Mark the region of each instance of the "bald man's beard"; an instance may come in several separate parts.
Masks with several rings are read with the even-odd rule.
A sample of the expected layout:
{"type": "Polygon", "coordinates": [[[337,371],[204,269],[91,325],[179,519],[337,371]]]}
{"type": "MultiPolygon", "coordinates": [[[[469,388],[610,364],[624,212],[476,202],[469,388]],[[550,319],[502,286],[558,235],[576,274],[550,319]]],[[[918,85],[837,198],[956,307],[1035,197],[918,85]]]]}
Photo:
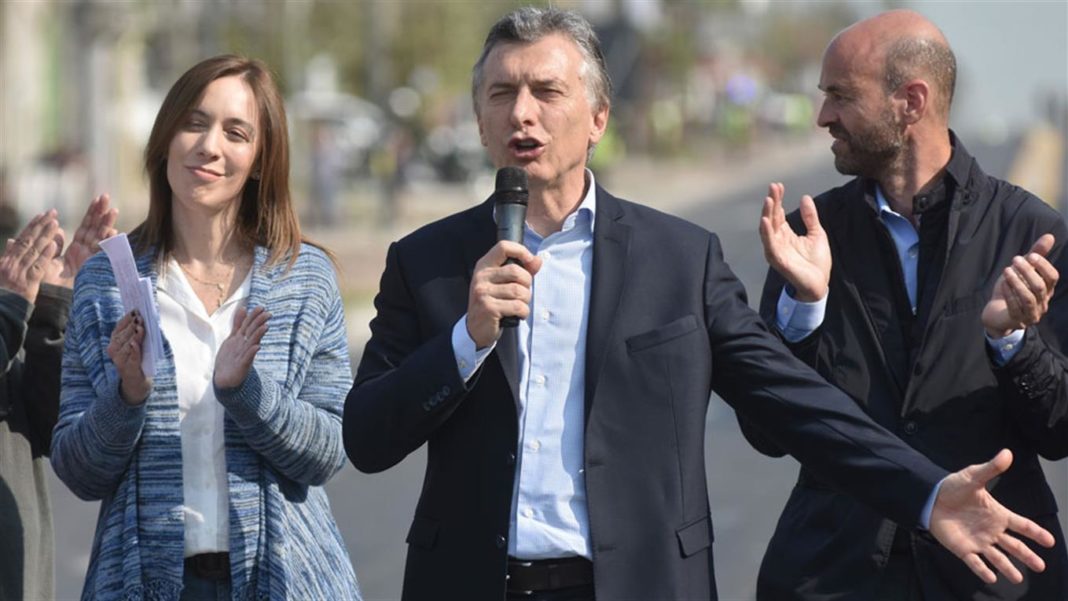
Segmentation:
{"type": "Polygon", "coordinates": [[[845,142],[835,150],[835,168],[842,174],[878,178],[898,162],[906,145],[904,133],[900,127],[895,113],[887,106],[877,118],[851,131],[845,129],[839,124],[831,124],[828,129],[833,136],[845,142]]]}

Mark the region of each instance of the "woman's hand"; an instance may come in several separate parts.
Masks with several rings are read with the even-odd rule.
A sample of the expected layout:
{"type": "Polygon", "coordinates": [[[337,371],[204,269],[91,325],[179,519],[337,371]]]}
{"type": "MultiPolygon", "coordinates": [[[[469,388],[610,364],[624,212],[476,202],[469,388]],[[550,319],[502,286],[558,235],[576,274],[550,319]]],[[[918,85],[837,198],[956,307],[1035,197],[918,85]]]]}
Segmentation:
{"type": "Polygon", "coordinates": [[[107,350],[108,355],[116,366],[120,377],[120,393],[124,402],[132,406],[142,404],[151,391],[152,381],[145,376],[142,369],[142,351],[145,333],[143,320],[135,309],[123,317],[118,323],[113,331],[107,350]]]}
{"type": "Polygon", "coordinates": [[[267,323],[271,315],[262,307],[256,307],[249,313],[242,307],[236,311],[231,335],[222,343],[217,354],[214,373],[214,386],[219,389],[235,388],[242,384],[247,376],[260,346],[260,342],[268,329],[267,323]]]}

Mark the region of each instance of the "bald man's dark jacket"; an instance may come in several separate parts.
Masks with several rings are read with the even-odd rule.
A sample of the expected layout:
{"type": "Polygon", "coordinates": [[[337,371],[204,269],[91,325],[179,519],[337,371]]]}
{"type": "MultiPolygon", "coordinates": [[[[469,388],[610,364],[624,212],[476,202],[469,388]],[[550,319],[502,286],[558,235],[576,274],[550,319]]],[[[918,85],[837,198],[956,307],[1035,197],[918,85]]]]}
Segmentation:
{"type": "MultiPolygon", "coordinates": [[[[585,376],[584,470],[596,590],[598,599],[714,599],[713,532],[708,503],[704,448],[706,411],[712,389],[825,479],[853,492],[884,514],[915,523],[933,484],[945,474],[865,417],[856,405],[789,353],[748,306],[743,287],[724,263],[717,238],[700,227],[597,190],[585,376]]],[[[461,381],[450,339],[453,326],[466,313],[473,266],[495,243],[492,204],[488,202],[424,227],[391,246],[375,304],[377,313],[344,413],[345,450],[357,468],[371,472],[387,469],[421,446],[427,445],[426,476],[410,530],[403,596],[407,599],[504,599],[510,511],[516,473],[518,361],[515,331],[507,329],[470,382],[461,381]]]]}
{"type": "MultiPolygon", "coordinates": [[[[1049,566],[1044,574],[1028,573],[1025,585],[1012,585],[1003,578],[993,587],[986,586],[949,552],[906,522],[914,563],[926,601],[977,599],[1068,600],[1068,561],[1055,502],[1037,458],[1060,459],[1068,455],[1068,366],[1063,353],[1068,347],[1068,229],[1062,216],[1027,191],[985,174],[951,133],[955,151],[945,173],[950,190],[940,278],[929,303],[921,302],[922,329],[911,330],[903,314],[904,284],[899,261],[876,209],[873,183],[861,177],[817,197],[816,208],[830,242],[833,262],[825,320],[814,333],[789,348],[840,389],[877,421],[944,468],[954,470],[991,459],[1002,447],[1014,451],[1012,468],[993,483],[991,493],[1010,509],[1032,519],[1056,535],[1056,549],[1038,551],[1049,566]],[[1045,233],[1053,233],[1057,241],[1049,257],[1062,276],[1048,311],[1037,326],[1026,329],[1023,346],[1004,367],[995,366],[979,319],[1001,271],[1045,233]]],[[[897,526],[803,467],[766,552],[759,576],[758,598],[765,601],[848,599],[874,599],[897,526]]],[[[759,311],[774,329],[776,305],[785,281],[772,269],[765,283],[759,311]]],[[[757,449],[775,456],[782,451],[743,419],[743,430],[757,449]]],[[[796,231],[805,231],[797,212],[788,218],[796,231]]]]}

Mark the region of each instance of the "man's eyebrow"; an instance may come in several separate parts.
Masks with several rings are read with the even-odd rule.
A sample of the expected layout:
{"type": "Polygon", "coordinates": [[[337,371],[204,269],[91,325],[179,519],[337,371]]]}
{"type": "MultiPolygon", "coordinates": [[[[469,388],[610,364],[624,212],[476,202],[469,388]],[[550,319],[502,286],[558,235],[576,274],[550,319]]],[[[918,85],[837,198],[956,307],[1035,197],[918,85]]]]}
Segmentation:
{"type": "Polygon", "coordinates": [[[848,86],[840,84],[831,84],[826,86],[820,85],[816,86],[823,92],[829,94],[836,94],[847,93],[850,89],[848,86]]]}

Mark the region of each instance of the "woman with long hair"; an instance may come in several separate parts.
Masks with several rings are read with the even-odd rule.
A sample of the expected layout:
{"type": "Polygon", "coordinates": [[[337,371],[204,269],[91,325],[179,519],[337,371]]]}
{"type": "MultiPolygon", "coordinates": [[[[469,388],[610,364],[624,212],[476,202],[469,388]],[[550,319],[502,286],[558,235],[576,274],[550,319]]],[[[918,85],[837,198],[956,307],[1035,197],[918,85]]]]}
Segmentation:
{"type": "Polygon", "coordinates": [[[342,403],[351,381],[342,302],[327,252],[303,240],[289,193],[288,135],[283,102],[273,78],[262,62],[228,55],[202,61],[183,74],[168,93],[157,116],[143,158],[150,185],[149,216],[131,235],[138,272],[152,280],[164,349],[150,380],[141,368],[146,338],[146,316],[124,310],[111,265],[102,253],[88,260],[77,277],[64,355],[60,417],[53,436],[51,459],[58,475],[79,498],[102,501],[83,598],[164,599],[359,599],[357,580],[322,487],[345,463],[341,432],[342,403]]]}

